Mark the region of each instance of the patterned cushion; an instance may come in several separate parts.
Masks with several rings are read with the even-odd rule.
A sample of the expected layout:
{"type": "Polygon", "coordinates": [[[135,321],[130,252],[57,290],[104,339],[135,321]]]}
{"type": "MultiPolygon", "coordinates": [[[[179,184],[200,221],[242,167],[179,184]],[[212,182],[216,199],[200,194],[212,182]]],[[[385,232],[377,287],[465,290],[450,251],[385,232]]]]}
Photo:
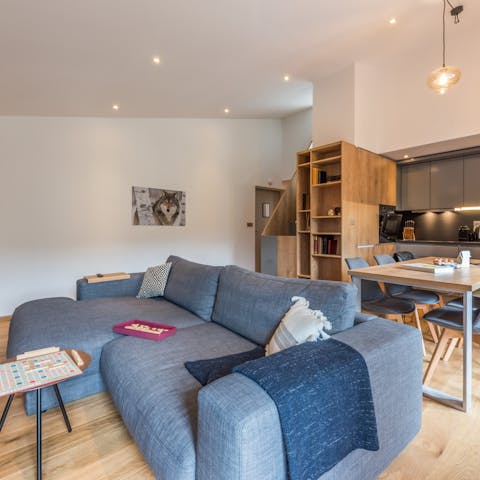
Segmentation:
{"type": "Polygon", "coordinates": [[[159,296],[163,296],[172,263],[167,263],[161,265],[148,268],[145,273],[143,281],[138,294],[137,293],[137,298],[150,298],[159,296]]]}
{"type": "Polygon", "coordinates": [[[270,341],[266,346],[266,355],[270,355],[290,347],[309,341],[317,341],[320,336],[324,339],[330,337],[324,331],[324,329],[331,330],[331,324],[320,310],[313,310],[309,308],[309,302],[303,297],[294,296],[292,299],[293,304],[284,316],[274,333],[270,341]]]}

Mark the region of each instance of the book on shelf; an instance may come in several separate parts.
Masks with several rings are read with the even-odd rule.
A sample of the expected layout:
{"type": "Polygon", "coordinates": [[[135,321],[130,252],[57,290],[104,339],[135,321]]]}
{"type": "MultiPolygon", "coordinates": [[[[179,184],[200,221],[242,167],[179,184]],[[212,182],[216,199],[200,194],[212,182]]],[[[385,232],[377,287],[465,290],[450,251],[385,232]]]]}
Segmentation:
{"type": "Polygon", "coordinates": [[[337,239],[336,239],[331,235],[323,235],[325,236],[314,235],[313,240],[313,254],[332,255],[337,255],[338,243],[337,239]]]}
{"type": "Polygon", "coordinates": [[[308,193],[302,193],[302,210],[306,210],[310,209],[310,194],[308,193]]]}
{"type": "Polygon", "coordinates": [[[313,237],[313,241],[312,250],[313,254],[317,254],[318,252],[318,238],[315,234],[313,237]]]}

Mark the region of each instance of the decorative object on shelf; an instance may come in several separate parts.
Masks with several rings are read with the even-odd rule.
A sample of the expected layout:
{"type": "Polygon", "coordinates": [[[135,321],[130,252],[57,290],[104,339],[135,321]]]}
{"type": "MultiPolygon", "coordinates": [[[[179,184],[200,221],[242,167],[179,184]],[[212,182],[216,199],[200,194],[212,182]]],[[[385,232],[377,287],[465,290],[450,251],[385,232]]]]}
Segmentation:
{"type": "Polygon", "coordinates": [[[441,95],[445,94],[451,86],[455,85],[461,79],[461,72],[456,66],[446,65],[446,8],[448,3],[451,9],[450,12],[454,19],[455,24],[459,24],[459,16],[463,11],[463,6],[461,5],[454,7],[449,0],[443,0],[443,29],[442,33],[443,45],[443,60],[442,67],[435,69],[429,76],[427,85],[441,95]]]}
{"type": "Polygon", "coordinates": [[[341,175],[331,175],[327,177],[327,182],[340,181],[341,179],[341,175]]]}
{"type": "Polygon", "coordinates": [[[176,191],[144,187],[134,187],[132,189],[132,225],[139,225],[178,226],[185,226],[186,222],[186,193],[181,191],[176,191]]]}
{"type": "Polygon", "coordinates": [[[341,207],[335,207],[334,210],[334,215],[336,216],[340,216],[341,214],[341,207]]]}
{"type": "Polygon", "coordinates": [[[318,175],[318,183],[321,184],[322,184],[327,182],[327,172],[324,170],[319,170],[318,175]]]}
{"type": "Polygon", "coordinates": [[[328,208],[327,215],[330,216],[335,216],[335,210],[334,208],[330,208],[329,210],[328,208]]]}

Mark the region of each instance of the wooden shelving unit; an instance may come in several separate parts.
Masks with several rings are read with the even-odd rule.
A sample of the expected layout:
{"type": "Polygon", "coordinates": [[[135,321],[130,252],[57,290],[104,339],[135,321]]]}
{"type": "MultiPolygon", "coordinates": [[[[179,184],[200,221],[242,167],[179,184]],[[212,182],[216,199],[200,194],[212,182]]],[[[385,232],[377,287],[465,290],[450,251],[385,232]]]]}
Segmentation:
{"type": "Polygon", "coordinates": [[[393,244],[378,245],[378,207],[380,203],[394,205],[396,200],[396,167],[394,162],[345,142],[338,142],[298,152],[296,161],[297,169],[297,277],[302,278],[337,280],[348,280],[345,258],[359,256],[365,258],[372,264],[374,253],[393,253],[393,244]],[[365,245],[376,245],[373,247],[365,247],[365,245]]]}

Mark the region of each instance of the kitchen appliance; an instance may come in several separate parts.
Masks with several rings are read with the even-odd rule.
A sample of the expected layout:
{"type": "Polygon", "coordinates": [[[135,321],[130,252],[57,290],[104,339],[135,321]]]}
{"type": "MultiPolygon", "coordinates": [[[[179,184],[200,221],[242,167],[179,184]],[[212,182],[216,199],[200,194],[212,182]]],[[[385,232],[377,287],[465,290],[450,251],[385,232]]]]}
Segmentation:
{"type": "Polygon", "coordinates": [[[480,222],[478,221],[474,221],[473,224],[473,240],[475,241],[479,241],[480,239],[480,222]]]}
{"type": "Polygon", "coordinates": [[[466,225],[463,225],[459,227],[458,232],[458,241],[472,241],[473,239],[473,234],[470,228],[466,225]]]}
{"type": "Polygon", "coordinates": [[[403,221],[403,215],[395,212],[395,206],[387,205],[379,204],[379,239],[380,243],[387,243],[394,242],[399,239],[403,221]]]}
{"type": "Polygon", "coordinates": [[[415,221],[411,220],[407,220],[404,225],[403,232],[403,240],[415,240],[415,221]]]}

